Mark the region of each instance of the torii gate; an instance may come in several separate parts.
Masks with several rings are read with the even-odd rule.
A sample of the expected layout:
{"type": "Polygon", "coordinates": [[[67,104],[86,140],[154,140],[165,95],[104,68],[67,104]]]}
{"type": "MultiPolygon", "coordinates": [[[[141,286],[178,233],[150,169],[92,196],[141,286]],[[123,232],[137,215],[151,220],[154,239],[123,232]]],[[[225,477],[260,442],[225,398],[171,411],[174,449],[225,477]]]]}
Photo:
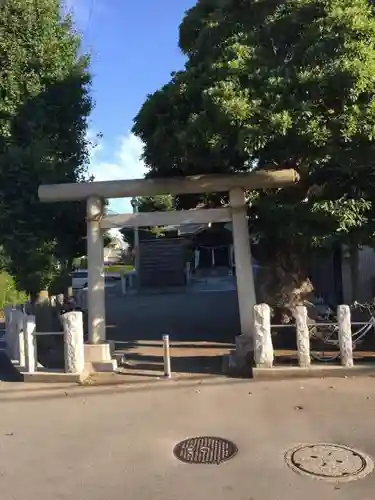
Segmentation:
{"type": "Polygon", "coordinates": [[[93,364],[98,371],[114,370],[116,364],[111,358],[110,346],[106,339],[103,243],[103,231],[112,228],[170,225],[180,225],[194,223],[223,222],[232,222],[234,252],[237,271],[236,275],[241,331],[245,344],[251,344],[253,325],[253,307],[256,302],[246,208],[245,190],[271,188],[281,188],[299,181],[298,173],[292,169],[283,170],[258,170],[253,172],[228,175],[198,175],[182,178],[119,180],[99,182],[68,183],[40,186],[38,192],[40,202],[60,202],[86,200],[87,206],[87,246],[88,268],[88,342],[85,346],[85,361],[93,364]],[[207,209],[167,212],[137,213],[105,216],[104,211],[104,199],[169,194],[173,195],[229,191],[230,205],[225,208],[207,209]]]}

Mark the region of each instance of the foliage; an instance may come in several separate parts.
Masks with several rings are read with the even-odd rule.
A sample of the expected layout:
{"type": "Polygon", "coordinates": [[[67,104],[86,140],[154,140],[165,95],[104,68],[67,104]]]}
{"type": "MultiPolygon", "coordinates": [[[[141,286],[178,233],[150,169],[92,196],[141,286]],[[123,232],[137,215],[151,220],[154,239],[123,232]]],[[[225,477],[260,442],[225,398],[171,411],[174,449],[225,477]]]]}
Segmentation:
{"type": "MultiPolygon", "coordinates": [[[[275,267],[280,266],[293,282],[292,289],[299,289],[306,276],[304,257],[308,260],[310,246],[330,243],[334,239],[364,243],[373,239],[375,158],[375,19],[367,0],[283,0],[250,2],[246,0],[200,0],[185,16],[180,27],[180,47],[187,58],[184,70],[174,73],[169,83],[147,98],[136,118],[133,131],[145,144],[144,159],[150,170],[149,176],[164,176],[209,173],[230,173],[268,167],[293,167],[299,170],[301,180],[298,186],[282,190],[269,190],[249,194],[251,229],[262,246],[264,255],[275,267]]],[[[189,205],[199,203],[199,196],[185,200],[189,205]]]]}
{"type": "Polygon", "coordinates": [[[174,200],[173,196],[169,195],[158,195],[154,196],[144,196],[136,198],[137,207],[139,212],[145,212],[166,211],[170,211],[174,209],[174,200]]]}
{"type": "Polygon", "coordinates": [[[103,244],[105,248],[110,247],[114,244],[114,239],[108,231],[105,231],[103,235],[103,244]]]}
{"type": "MultiPolygon", "coordinates": [[[[153,212],[157,211],[161,212],[166,211],[172,211],[174,208],[175,201],[173,196],[169,195],[158,195],[154,196],[145,196],[136,198],[137,208],[138,212],[153,212]]],[[[146,227],[139,230],[139,235],[140,239],[151,239],[164,236],[163,228],[157,227],[146,227]]],[[[133,248],[134,243],[134,232],[132,229],[124,228],[121,232],[126,242],[133,248]]]]}
{"type": "Polygon", "coordinates": [[[73,261],[72,267],[75,269],[87,269],[88,264],[88,260],[87,257],[83,256],[81,257],[76,257],[73,261]]]}
{"type": "Polygon", "coordinates": [[[87,121],[92,105],[89,95],[90,77],[88,70],[88,57],[80,55],[80,38],[74,31],[70,17],[61,17],[60,0],[40,0],[33,2],[26,0],[3,0],[0,12],[0,187],[0,243],[10,257],[9,269],[23,288],[34,293],[47,287],[56,273],[57,262],[68,268],[74,256],[84,254],[85,206],[81,203],[42,204],[38,201],[37,190],[41,183],[79,182],[87,177],[87,167],[88,143],[86,139],[87,121]]]}
{"type": "Polygon", "coordinates": [[[27,294],[17,289],[15,281],[9,274],[4,271],[0,272],[0,310],[2,310],[7,306],[25,303],[28,299],[27,294]]]}
{"type": "Polygon", "coordinates": [[[133,270],[135,268],[131,265],[118,264],[115,264],[111,265],[105,266],[105,273],[118,273],[121,275],[125,274],[125,273],[133,270]]]}

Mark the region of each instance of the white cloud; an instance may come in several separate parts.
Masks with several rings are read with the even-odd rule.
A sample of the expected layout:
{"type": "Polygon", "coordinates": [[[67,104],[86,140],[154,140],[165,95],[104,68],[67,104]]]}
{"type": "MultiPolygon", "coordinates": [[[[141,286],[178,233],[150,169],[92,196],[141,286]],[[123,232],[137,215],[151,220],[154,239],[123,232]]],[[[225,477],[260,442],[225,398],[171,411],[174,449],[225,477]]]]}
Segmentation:
{"type": "MultiPolygon", "coordinates": [[[[94,176],[96,181],[101,181],[127,179],[143,178],[147,171],[145,164],[141,159],[143,144],[137,137],[130,133],[118,139],[118,148],[114,151],[109,151],[104,142],[100,140],[98,145],[92,149],[91,154],[89,172],[94,176]]],[[[115,211],[122,212],[131,210],[130,199],[124,198],[110,201],[110,208],[115,211]]],[[[94,131],[88,134],[90,140],[95,137],[94,131]]]]}

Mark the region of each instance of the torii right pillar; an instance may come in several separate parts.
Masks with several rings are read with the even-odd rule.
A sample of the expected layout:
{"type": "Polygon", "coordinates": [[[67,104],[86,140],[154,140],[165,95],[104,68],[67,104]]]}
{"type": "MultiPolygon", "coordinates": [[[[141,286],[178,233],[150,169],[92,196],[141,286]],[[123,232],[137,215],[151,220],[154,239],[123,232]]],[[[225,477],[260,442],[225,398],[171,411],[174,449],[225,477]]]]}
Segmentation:
{"type": "Polygon", "coordinates": [[[253,339],[254,323],[254,307],[256,303],[256,299],[249,232],[247,216],[247,207],[245,195],[245,191],[240,188],[236,188],[229,191],[229,196],[232,213],[233,242],[236,271],[237,288],[241,331],[241,335],[236,337],[236,350],[234,355],[230,361],[230,368],[241,371],[250,371],[252,366],[254,345],[253,339]]]}

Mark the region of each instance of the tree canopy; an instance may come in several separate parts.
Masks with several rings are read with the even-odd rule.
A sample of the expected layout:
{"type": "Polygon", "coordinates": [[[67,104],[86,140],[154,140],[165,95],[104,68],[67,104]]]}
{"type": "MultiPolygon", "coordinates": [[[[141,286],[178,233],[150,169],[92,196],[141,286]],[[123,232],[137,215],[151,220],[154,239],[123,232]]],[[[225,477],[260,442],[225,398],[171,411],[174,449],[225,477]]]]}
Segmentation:
{"type": "Polygon", "coordinates": [[[169,211],[173,210],[174,206],[174,200],[173,196],[169,195],[157,195],[155,196],[145,196],[137,197],[136,201],[139,212],[146,212],[165,211],[169,211]]]}
{"type": "MultiPolygon", "coordinates": [[[[141,196],[136,198],[137,208],[138,212],[154,212],[156,211],[161,212],[173,210],[175,204],[174,197],[170,195],[158,195],[154,196],[141,196]]],[[[156,238],[164,235],[164,234],[161,228],[149,227],[144,227],[139,230],[140,239],[145,239],[156,238]]],[[[133,229],[123,228],[121,232],[125,240],[132,248],[134,244],[134,233],[133,229]]]]}
{"type": "Polygon", "coordinates": [[[60,0],[3,0],[0,12],[0,243],[10,258],[10,269],[22,287],[31,293],[47,287],[56,271],[57,261],[63,265],[71,261],[73,256],[84,254],[85,208],[81,203],[58,204],[40,204],[37,195],[38,186],[43,183],[80,182],[87,177],[88,144],[86,139],[87,119],[92,107],[89,91],[91,79],[88,69],[89,61],[87,56],[81,54],[80,39],[73,27],[71,17],[62,15],[60,0]]]}
{"type": "MultiPolygon", "coordinates": [[[[375,18],[368,0],[222,0],[200,0],[186,14],[180,26],[179,46],[187,58],[184,69],[173,74],[171,80],[147,99],[135,119],[133,131],[145,144],[144,159],[150,170],[149,176],[185,175],[203,173],[232,173],[260,168],[284,168],[288,166],[298,169],[302,179],[298,185],[287,189],[249,193],[251,230],[263,244],[264,256],[292,276],[294,289],[299,288],[307,273],[302,262],[312,245],[329,243],[338,238],[342,241],[368,242],[373,236],[375,105],[375,18]]],[[[196,204],[200,199],[188,197],[187,204],[196,204]]]]}

